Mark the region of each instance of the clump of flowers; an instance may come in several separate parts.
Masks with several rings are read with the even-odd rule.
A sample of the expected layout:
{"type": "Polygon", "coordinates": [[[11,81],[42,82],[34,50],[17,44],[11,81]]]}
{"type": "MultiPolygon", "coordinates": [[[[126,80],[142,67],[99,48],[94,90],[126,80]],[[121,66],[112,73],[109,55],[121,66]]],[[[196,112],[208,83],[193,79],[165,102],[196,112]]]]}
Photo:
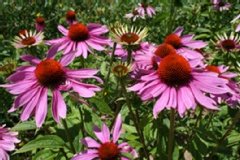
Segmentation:
{"type": "Polygon", "coordinates": [[[110,132],[109,128],[104,123],[101,130],[97,127],[94,127],[94,132],[99,141],[97,141],[89,137],[84,138],[81,142],[89,149],[76,155],[71,159],[74,160],[90,160],[94,159],[109,160],[119,159],[124,160],[130,160],[128,157],[124,156],[124,153],[130,153],[131,156],[132,154],[132,158],[137,158],[138,156],[137,152],[126,142],[119,143],[118,141],[120,137],[122,130],[122,123],[121,117],[120,113],[117,117],[111,133],[110,132]]]}
{"type": "Polygon", "coordinates": [[[3,126],[0,126],[0,159],[3,160],[9,160],[9,156],[7,152],[12,151],[15,149],[15,143],[19,143],[20,141],[17,137],[18,133],[17,132],[13,132],[8,129],[10,128],[6,128],[5,125],[1,125],[3,126]]]}
{"type": "Polygon", "coordinates": [[[101,79],[95,76],[98,70],[92,69],[87,69],[71,70],[66,67],[74,58],[66,58],[68,57],[63,58],[59,61],[52,59],[46,58],[48,59],[41,60],[37,58],[30,55],[23,55],[21,59],[30,63],[30,65],[22,66],[18,68],[15,73],[8,77],[9,84],[1,85],[0,86],[6,88],[11,94],[16,95],[13,105],[9,112],[12,112],[22,107],[23,111],[20,117],[22,121],[28,120],[30,116],[35,115],[36,123],[38,127],[41,127],[46,117],[48,109],[48,91],[52,91],[52,111],[53,117],[56,122],[59,122],[61,118],[65,118],[67,108],[63,98],[60,91],[67,91],[71,89],[78,93],[82,97],[88,98],[94,96],[96,91],[100,91],[100,89],[97,85],[83,83],[82,79],[90,78],[94,78],[101,82],[101,79]]]}
{"type": "Polygon", "coordinates": [[[92,23],[85,25],[81,23],[75,23],[70,25],[68,29],[67,29],[61,25],[58,26],[58,29],[64,36],[61,38],[56,39],[52,40],[48,40],[46,43],[51,46],[48,57],[54,57],[58,50],[59,51],[63,51],[63,55],[70,54],[71,54],[76,57],[82,56],[83,58],[87,58],[89,52],[93,52],[92,49],[94,49],[98,51],[102,51],[104,50],[106,45],[109,45],[110,41],[109,39],[103,36],[104,34],[108,32],[108,28],[106,26],[98,24],[92,23]]]}
{"type": "Polygon", "coordinates": [[[22,48],[34,46],[39,45],[41,43],[42,43],[44,37],[43,32],[39,32],[33,31],[35,32],[29,31],[28,31],[24,29],[25,30],[20,30],[18,34],[19,35],[15,37],[12,43],[12,45],[16,48],[22,48]]]}

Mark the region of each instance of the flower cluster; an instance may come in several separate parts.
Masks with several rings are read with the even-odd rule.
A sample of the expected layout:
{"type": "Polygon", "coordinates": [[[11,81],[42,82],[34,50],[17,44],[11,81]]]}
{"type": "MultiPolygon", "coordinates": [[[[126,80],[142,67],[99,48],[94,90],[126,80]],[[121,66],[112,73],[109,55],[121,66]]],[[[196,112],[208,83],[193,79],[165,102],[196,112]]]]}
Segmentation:
{"type": "Polygon", "coordinates": [[[139,6],[135,8],[132,12],[125,15],[125,18],[132,19],[134,21],[139,18],[144,19],[146,18],[144,17],[151,17],[149,18],[153,17],[156,13],[155,9],[152,6],[148,4],[143,3],[139,3],[138,5],[139,6]]]}
{"type": "MultiPolygon", "coordinates": [[[[40,44],[46,44],[46,46],[50,46],[47,52],[40,53],[41,58],[30,54],[24,54],[19,57],[24,63],[16,69],[7,79],[7,83],[0,86],[6,89],[10,94],[14,95],[14,102],[8,112],[13,112],[22,109],[20,121],[26,121],[34,116],[36,125],[39,128],[43,126],[49,110],[49,100],[51,100],[51,109],[52,117],[55,122],[59,123],[67,117],[67,103],[65,102],[66,96],[73,92],[80,97],[85,98],[89,98],[93,97],[102,90],[95,82],[102,84],[103,80],[100,78],[98,69],[87,68],[76,68],[72,69],[72,63],[79,57],[81,57],[82,67],[84,67],[84,60],[88,58],[90,54],[106,50],[112,57],[109,68],[109,72],[105,81],[108,82],[111,70],[117,79],[117,88],[123,89],[118,93],[126,96],[122,99],[125,99],[127,106],[129,101],[127,92],[136,92],[129,97],[138,96],[141,98],[141,102],[149,101],[154,102],[152,111],[155,120],[163,110],[176,110],[181,118],[190,110],[195,110],[198,106],[210,110],[219,110],[218,104],[224,103],[233,108],[240,104],[240,85],[236,82],[237,74],[230,71],[229,67],[208,62],[200,51],[205,48],[208,44],[201,40],[196,40],[195,34],[183,34],[184,28],[180,26],[176,28],[173,32],[165,36],[158,45],[148,41],[144,41],[148,34],[148,28],[130,27],[126,25],[120,25],[112,29],[111,38],[107,37],[109,30],[107,26],[95,23],[85,23],[78,21],[76,11],[70,10],[65,14],[67,28],[62,25],[58,25],[57,29],[61,32],[62,37],[43,41],[45,29],[47,21],[42,16],[38,16],[35,20],[35,32],[27,29],[20,30],[17,36],[13,40],[12,45],[18,49],[25,49],[28,51],[40,44]],[[114,57],[118,57],[119,64],[114,62],[114,57]],[[112,52],[108,51],[107,47],[113,48],[112,52]]],[[[101,128],[96,127],[92,128],[97,140],[90,137],[83,138],[81,142],[87,149],[77,154],[72,157],[72,160],[92,160],[96,159],[105,160],[125,160],[139,158],[136,150],[127,143],[120,140],[122,130],[122,118],[120,112],[121,108],[116,110],[115,117],[115,123],[111,129],[104,122],[101,128]]],[[[15,149],[14,144],[19,142],[16,132],[12,132],[3,125],[0,129],[0,159],[5,160],[9,159],[7,152],[15,149]]],[[[223,35],[217,34],[214,45],[227,53],[240,51],[240,39],[238,35],[233,32],[228,36],[225,32],[223,35]]],[[[125,18],[129,18],[134,21],[139,18],[153,17],[156,13],[155,9],[147,3],[139,3],[132,13],[126,14],[125,18]]],[[[220,0],[213,0],[212,3],[216,10],[221,11],[230,9],[231,4],[220,0]]],[[[144,136],[140,128],[136,124],[136,130],[144,146],[144,136]]],[[[138,118],[136,118],[129,105],[133,123],[138,123],[138,118]]],[[[236,23],[240,17],[239,14],[231,23],[236,23]]],[[[240,24],[237,25],[236,32],[240,31],[240,24]]],[[[16,68],[14,64],[11,68],[16,68]]],[[[33,51],[37,52],[37,48],[33,51]]]]}

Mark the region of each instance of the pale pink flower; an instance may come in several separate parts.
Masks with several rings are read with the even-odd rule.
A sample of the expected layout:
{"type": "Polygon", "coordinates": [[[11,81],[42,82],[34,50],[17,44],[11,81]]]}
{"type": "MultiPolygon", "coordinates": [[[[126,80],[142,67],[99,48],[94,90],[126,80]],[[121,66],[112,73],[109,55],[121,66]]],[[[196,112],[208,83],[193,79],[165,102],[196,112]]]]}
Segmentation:
{"type": "Polygon", "coordinates": [[[22,48],[34,46],[39,45],[41,43],[42,43],[44,37],[43,32],[38,32],[38,34],[35,30],[34,32],[25,30],[21,30],[18,35],[17,37],[16,35],[12,43],[12,45],[16,48],[22,48]]]}
{"type": "Polygon", "coordinates": [[[133,19],[131,20],[135,21],[139,18],[144,19],[146,18],[142,15],[140,14],[139,13],[136,9],[134,10],[130,13],[127,13],[125,16],[125,18],[129,19],[133,19]]]}
{"type": "Polygon", "coordinates": [[[8,160],[10,159],[8,153],[6,152],[13,151],[15,148],[15,143],[19,143],[20,141],[17,137],[18,133],[17,132],[13,132],[9,130],[11,129],[5,127],[5,125],[1,126],[0,127],[0,160],[8,160]]]}
{"type": "Polygon", "coordinates": [[[219,77],[227,79],[229,81],[228,84],[227,84],[231,91],[230,93],[221,94],[213,95],[214,99],[215,97],[219,103],[222,103],[222,101],[226,102],[230,107],[234,107],[239,104],[240,104],[240,85],[234,81],[234,77],[235,79],[237,76],[237,74],[232,72],[229,72],[228,69],[229,67],[223,65],[219,66],[216,66],[210,65],[206,67],[206,70],[209,71],[217,73],[219,76],[219,77]]]}
{"type": "Polygon", "coordinates": [[[225,51],[239,51],[240,49],[240,37],[236,34],[232,32],[229,36],[225,33],[224,33],[221,35],[218,34],[216,37],[216,40],[215,45],[219,48],[225,51]]]}
{"type": "Polygon", "coordinates": [[[225,2],[222,0],[212,0],[213,8],[216,10],[220,11],[229,10],[231,7],[232,6],[231,3],[225,2]]]}
{"type": "Polygon", "coordinates": [[[144,16],[145,17],[146,16],[151,17],[156,14],[156,12],[154,8],[148,4],[143,3],[139,3],[137,8],[136,9],[140,15],[144,16]]]}
{"type": "Polygon", "coordinates": [[[45,19],[42,17],[40,16],[36,18],[35,21],[35,27],[37,32],[42,32],[44,30],[45,26],[45,19]]]}

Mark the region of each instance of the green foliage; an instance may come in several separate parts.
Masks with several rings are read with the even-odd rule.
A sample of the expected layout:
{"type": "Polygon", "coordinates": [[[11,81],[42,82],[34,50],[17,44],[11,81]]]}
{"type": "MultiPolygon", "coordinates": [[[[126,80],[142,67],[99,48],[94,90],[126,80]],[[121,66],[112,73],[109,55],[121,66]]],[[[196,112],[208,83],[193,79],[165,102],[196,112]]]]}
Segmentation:
{"type": "MultiPolygon", "coordinates": [[[[20,66],[24,63],[19,59],[19,56],[26,53],[33,52],[40,58],[44,58],[49,47],[43,44],[32,48],[16,49],[10,44],[20,29],[27,29],[34,30],[34,20],[38,14],[46,18],[45,40],[54,39],[62,36],[57,29],[57,25],[61,24],[67,26],[65,19],[65,15],[67,10],[71,9],[76,11],[78,20],[83,23],[100,23],[109,26],[116,22],[120,22],[130,26],[147,27],[149,31],[146,41],[158,44],[162,43],[164,36],[171,32],[178,26],[184,26],[184,34],[192,33],[196,35],[194,39],[200,39],[208,42],[208,46],[203,50],[203,54],[209,64],[218,65],[224,64],[230,66],[230,70],[239,73],[240,59],[239,51],[233,54],[226,53],[225,51],[217,50],[215,44],[217,34],[234,32],[236,25],[229,22],[239,13],[240,8],[240,4],[239,0],[229,0],[232,4],[232,9],[228,11],[220,12],[213,10],[210,0],[153,0],[145,1],[156,7],[157,15],[152,18],[140,19],[133,22],[124,18],[125,14],[131,12],[140,0],[82,0],[71,1],[63,0],[35,1],[21,0],[17,1],[7,0],[0,5],[0,69],[0,84],[7,83],[6,79],[14,70],[7,71],[6,60],[10,58],[15,66],[20,66]],[[172,10],[169,8],[173,5],[172,10]]],[[[144,153],[144,147],[129,110],[127,106],[127,98],[129,98],[132,106],[137,116],[137,121],[146,143],[146,148],[152,158],[164,160],[168,159],[167,153],[169,140],[168,139],[170,124],[169,116],[170,112],[167,110],[162,111],[157,119],[153,119],[152,109],[155,102],[142,102],[135,94],[127,93],[128,97],[125,97],[120,85],[120,81],[111,72],[106,86],[106,79],[109,69],[111,70],[109,53],[113,52],[110,46],[107,50],[100,52],[95,52],[86,59],[77,58],[70,66],[73,69],[84,68],[95,68],[99,70],[98,76],[104,80],[103,84],[97,84],[104,89],[94,97],[87,99],[71,96],[75,93],[64,94],[68,111],[66,121],[69,133],[66,133],[62,122],[57,123],[53,120],[50,109],[49,110],[47,119],[42,128],[37,128],[33,119],[21,123],[19,119],[21,111],[17,111],[13,113],[6,113],[12,105],[14,97],[0,87],[0,124],[5,124],[11,128],[11,130],[19,132],[19,136],[22,141],[17,147],[17,150],[11,155],[11,159],[16,160],[23,160],[27,157],[34,160],[67,160],[72,158],[74,154],[71,147],[71,141],[77,153],[84,151],[84,145],[79,141],[86,136],[96,138],[93,132],[93,126],[101,127],[104,122],[111,128],[112,128],[117,112],[121,113],[123,121],[123,133],[121,137],[137,150],[140,156],[139,159],[143,159],[144,153]]],[[[208,111],[199,107],[195,111],[189,111],[185,117],[175,116],[175,128],[174,139],[173,160],[190,159],[198,160],[207,159],[235,160],[240,159],[240,122],[238,118],[235,125],[225,139],[221,140],[224,135],[231,125],[236,114],[240,108],[230,108],[225,104],[221,104],[219,112],[208,111]]],[[[133,80],[128,80],[129,86],[134,83],[133,80]]],[[[121,60],[115,58],[113,63],[117,63],[121,60]]],[[[132,157],[127,152],[125,157],[132,157]]],[[[237,80],[239,83],[239,76],[237,80]]]]}

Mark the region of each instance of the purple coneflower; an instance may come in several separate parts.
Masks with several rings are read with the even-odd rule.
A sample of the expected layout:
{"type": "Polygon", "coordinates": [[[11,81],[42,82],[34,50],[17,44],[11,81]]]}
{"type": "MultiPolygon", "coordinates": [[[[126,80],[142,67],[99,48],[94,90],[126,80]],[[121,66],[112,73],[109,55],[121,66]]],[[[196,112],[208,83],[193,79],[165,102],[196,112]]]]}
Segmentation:
{"type": "Polygon", "coordinates": [[[49,53],[48,57],[52,57],[57,53],[56,51],[62,51],[63,49],[63,53],[64,55],[68,54],[72,54],[76,57],[83,56],[83,58],[87,58],[88,54],[88,52],[92,52],[92,48],[96,50],[101,51],[105,49],[104,45],[109,45],[110,41],[106,37],[102,36],[104,34],[108,32],[108,31],[107,27],[99,24],[95,24],[91,23],[86,26],[84,24],[80,23],[75,23],[70,25],[68,29],[60,25],[59,24],[58,29],[64,36],[64,37],[52,40],[48,40],[46,43],[52,46],[49,53]],[[56,50],[54,53],[53,50],[56,50]]]}
{"type": "Polygon", "coordinates": [[[233,78],[237,77],[237,74],[230,72],[228,72],[228,67],[222,65],[220,66],[216,66],[210,65],[206,67],[206,70],[209,71],[216,73],[220,76],[219,77],[227,79],[229,81],[227,85],[231,89],[231,93],[227,93],[219,95],[214,95],[215,98],[218,99],[218,102],[221,103],[223,99],[230,107],[234,107],[239,104],[240,104],[240,88],[239,84],[234,81],[233,78]]]}
{"type": "Polygon", "coordinates": [[[121,115],[118,115],[115,124],[114,124],[112,132],[110,133],[109,129],[104,123],[101,130],[97,127],[94,128],[94,132],[99,141],[97,141],[89,137],[83,138],[82,143],[89,149],[76,155],[71,159],[74,160],[90,160],[94,159],[107,160],[113,160],[118,159],[125,160],[129,160],[129,158],[125,157],[124,154],[125,153],[131,154],[133,158],[137,158],[138,156],[136,152],[128,143],[124,142],[123,142],[119,144],[118,141],[122,131],[122,124],[121,115]]]}
{"type": "Polygon", "coordinates": [[[222,0],[212,0],[213,8],[219,11],[229,10],[231,7],[232,6],[231,3],[225,2],[222,0]]]}
{"type": "Polygon", "coordinates": [[[165,37],[164,42],[165,43],[172,45],[177,51],[178,53],[182,55],[188,59],[192,60],[201,59],[202,61],[203,57],[199,52],[198,52],[194,49],[200,49],[206,46],[207,44],[204,42],[200,40],[194,40],[194,35],[190,34],[189,35],[185,35],[181,36],[183,31],[183,27],[178,27],[174,32],[169,35],[165,37]]]}
{"type": "Polygon", "coordinates": [[[88,78],[94,78],[101,82],[101,79],[95,76],[98,71],[94,69],[86,69],[72,70],[65,67],[74,59],[71,57],[66,57],[58,61],[51,59],[40,60],[30,55],[23,55],[21,58],[22,60],[30,62],[31,65],[23,66],[17,68],[16,72],[7,78],[11,83],[3,85],[0,86],[6,88],[11,94],[16,95],[16,97],[12,107],[8,112],[12,112],[21,107],[23,107],[23,111],[20,117],[22,121],[28,120],[30,116],[35,115],[36,123],[38,127],[41,127],[46,117],[48,108],[48,101],[47,99],[48,95],[48,91],[52,91],[52,111],[53,117],[56,122],[60,122],[60,118],[66,118],[66,105],[60,91],[66,91],[71,89],[76,92],[82,97],[87,98],[94,96],[96,91],[100,91],[100,89],[97,85],[83,83],[82,80],[88,78]]]}
{"type": "Polygon", "coordinates": [[[37,45],[41,43],[42,43],[44,36],[43,37],[43,32],[39,32],[37,33],[36,31],[32,32],[33,31],[28,31],[24,29],[25,30],[20,30],[18,36],[15,37],[12,43],[12,45],[16,48],[23,48],[37,45]]]}
{"type": "Polygon", "coordinates": [[[69,25],[70,25],[77,22],[76,19],[76,12],[71,10],[69,10],[68,12],[67,10],[66,16],[66,20],[69,25]]]}
{"type": "Polygon", "coordinates": [[[35,21],[35,27],[37,32],[40,32],[44,30],[45,26],[45,19],[42,17],[40,16],[36,18],[35,21]]]}
{"type": "Polygon", "coordinates": [[[225,33],[222,35],[218,35],[216,36],[217,42],[215,42],[215,45],[220,48],[224,50],[225,51],[238,51],[240,48],[240,40],[239,36],[234,34],[235,33],[231,33],[230,36],[226,36],[228,35],[225,33]]]}
{"type": "Polygon", "coordinates": [[[17,139],[18,132],[14,132],[10,131],[7,127],[6,129],[4,124],[3,126],[0,126],[0,159],[3,160],[9,160],[9,156],[7,152],[12,151],[15,149],[15,143],[19,143],[21,141],[17,139]]]}
{"type": "Polygon", "coordinates": [[[196,69],[182,56],[178,54],[171,54],[161,59],[159,64],[157,70],[152,70],[149,74],[145,75],[140,78],[138,83],[128,89],[136,92],[141,98],[144,101],[156,98],[157,100],[153,108],[153,114],[156,119],[158,114],[165,108],[169,109],[172,108],[177,110],[180,116],[183,116],[188,109],[196,109],[197,103],[206,108],[209,109],[217,110],[216,102],[212,99],[205,93],[216,94],[223,94],[229,91],[227,86],[228,80],[218,77],[217,73],[207,72],[200,69],[196,69]]]}
{"type": "Polygon", "coordinates": [[[151,17],[156,14],[156,13],[155,9],[151,6],[147,4],[143,3],[139,3],[137,8],[136,9],[140,15],[144,16],[145,17],[146,16],[151,17]]]}

